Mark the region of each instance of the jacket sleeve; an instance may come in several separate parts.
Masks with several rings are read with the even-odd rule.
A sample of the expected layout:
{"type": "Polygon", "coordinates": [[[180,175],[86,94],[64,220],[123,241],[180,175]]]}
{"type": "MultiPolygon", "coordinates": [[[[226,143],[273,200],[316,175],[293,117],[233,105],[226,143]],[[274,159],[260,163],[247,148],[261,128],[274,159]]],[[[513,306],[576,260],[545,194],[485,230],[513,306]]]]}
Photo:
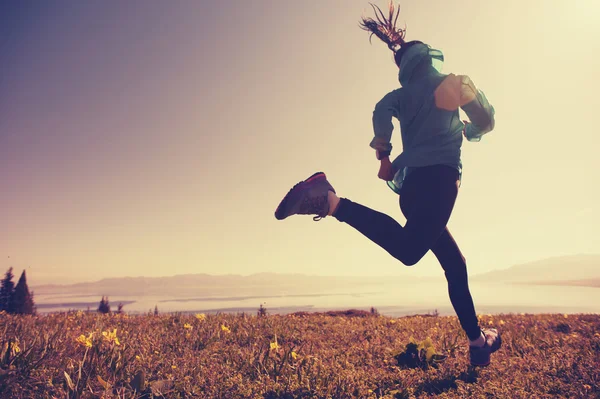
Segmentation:
{"type": "Polygon", "coordinates": [[[389,154],[392,149],[391,140],[392,132],[394,127],[392,121],[393,116],[399,120],[399,113],[400,95],[401,89],[397,89],[387,94],[377,103],[373,112],[372,123],[373,123],[374,137],[370,143],[370,147],[384,154],[389,154]]]}
{"type": "Polygon", "coordinates": [[[460,102],[460,106],[469,118],[471,123],[467,124],[465,131],[465,136],[469,142],[479,142],[482,136],[494,129],[495,123],[495,110],[490,104],[482,91],[477,89],[474,84],[467,75],[460,76],[461,81],[460,102]]]}

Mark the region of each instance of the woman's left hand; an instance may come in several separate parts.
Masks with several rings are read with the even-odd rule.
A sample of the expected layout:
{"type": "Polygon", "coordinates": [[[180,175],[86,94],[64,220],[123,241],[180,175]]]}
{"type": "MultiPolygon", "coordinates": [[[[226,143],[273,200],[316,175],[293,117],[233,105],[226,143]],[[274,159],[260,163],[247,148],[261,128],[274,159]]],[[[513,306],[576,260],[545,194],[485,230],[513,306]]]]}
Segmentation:
{"type": "Polygon", "coordinates": [[[393,180],[394,176],[393,166],[389,158],[390,157],[386,157],[380,160],[380,168],[378,173],[378,177],[383,180],[385,181],[389,181],[393,180]]]}
{"type": "Polygon", "coordinates": [[[463,136],[467,137],[466,136],[466,133],[467,127],[470,122],[466,120],[463,120],[464,127],[463,128],[462,132],[463,136]]]}

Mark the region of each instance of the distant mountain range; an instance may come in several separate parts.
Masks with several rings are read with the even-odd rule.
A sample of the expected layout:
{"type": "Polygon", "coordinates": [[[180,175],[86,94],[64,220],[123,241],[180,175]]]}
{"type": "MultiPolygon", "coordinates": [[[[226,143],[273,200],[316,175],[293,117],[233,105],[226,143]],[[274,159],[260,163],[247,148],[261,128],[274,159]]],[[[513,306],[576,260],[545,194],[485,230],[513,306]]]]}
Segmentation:
{"type": "Polygon", "coordinates": [[[343,276],[339,277],[321,276],[313,276],[298,274],[259,273],[247,276],[235,275],[219,275],[197,274],[181,275],[166,277],[137,277],[109,278],[94,282],[82,283],[67,285],[41,285],[32,288],[36,295],[63,295],[96,296],[104,295],[111,296],[166,296],[184,298],[219,296],[220,297],[234,297],[263,296],[265,292],[278,296],[288,296],[318,294],[343,294],[363,293],[376,290],[383,285],[395,284],[399,285],[411,283],[426,279],[412,276],[400,277],[365,277],[343,276]]]}
{"type": "Polygon", "coordinates": [[[504,269],[476,275],[470,277],[470,282],[488,282],[554,285],[563,285],[600,286],[600,255],[573,255],[546,259],[529,263],[517,265],[504,269]]]}
{"type": "MultiPolygon", "coordinates": [[[[194,274],[165,277],[140,277],[108,278],[99,281],[66,285],[43,285],[32,287],[36,295],[125,296],[168,296],[177,298],[212,297],[233,297],[262,296],[266,292],[277,296],[354,294],[379,291],[390,286],[399,286],[418,283],[439,282],[440,278],[421,278],[409,275],[394,277],[313,276],[298,274],[259,273],[247,276],[194,274]]],[[[575,255],[546,259],[477,275],[470,276],[470,283],[503,283],[600,286],[600,255],[575,255]]]]}

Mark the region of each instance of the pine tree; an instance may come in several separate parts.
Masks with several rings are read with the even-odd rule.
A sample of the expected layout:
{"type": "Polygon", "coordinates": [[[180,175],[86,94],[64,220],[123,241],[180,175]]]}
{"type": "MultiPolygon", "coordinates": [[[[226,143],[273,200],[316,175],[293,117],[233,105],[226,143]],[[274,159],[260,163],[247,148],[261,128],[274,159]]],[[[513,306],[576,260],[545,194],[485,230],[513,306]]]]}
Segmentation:
{"type": "Polygon", "coordinates": [[[266,307],[264,307],[262,303],[261,303],[259,308],[257,312],[257,314],[260,318],[261,317],[267,316],[267,311],[266,307]]]}
{"type": "Polygon", "coordinates": [[[110,313],[110,307],[109,303],[108,298],[103,296],[100,303],[98,308],[98,312],[103,313],[110,313]]]}
{"type": "Polygon", "coordinates": [[[155,307],[154,312],[154,316],[158,316],[159,314],[158,308],[156,304],[155,307]]]}
{"type": "Polygon", "coordinates": [[[11,297],[11,313],[18,314],[35,314],[35,310],[34,306],[33,295],[29,291],[26,280],[26,273],[24,269],[11,297]]]}
{"type": "Polygon", "coordinates": [[[5,277],[1,282],[0,289],[0,311],[11,312],[12,305],[11,303],[11,299],[13,295],[14,287],[13,277],[14,277],[12,272],[14,268],[10,267],[8,271],[6,272],[5,277]]]}

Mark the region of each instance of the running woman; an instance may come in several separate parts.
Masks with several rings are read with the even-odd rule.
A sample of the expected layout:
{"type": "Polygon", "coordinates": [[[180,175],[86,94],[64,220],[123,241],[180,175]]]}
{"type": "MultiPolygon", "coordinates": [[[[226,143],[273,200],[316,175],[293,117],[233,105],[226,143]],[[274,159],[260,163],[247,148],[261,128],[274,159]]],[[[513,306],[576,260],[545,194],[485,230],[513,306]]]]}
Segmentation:
{"type": "Polygon", "coordinates": [[[318,172],[293,186],[280,203],[275,212],[275,218],[282,220],[292,215],[314,215],[315,222],[329,215],[357,230],[406,266],[415,265],[430,249],[443,267],[448,284],[449,297],[463,329],[469,340],[470,363],[474,366],[487,366],[490,362],[490,355],[501,347],[501,337],[497,329],[482,329],[479,325],[469,288],[466,261],[447,227],[457,196],[462,174],[461,151],[463,136],[469,141],[477,142],[494,128],[494,108],[490,105],[482,91],[477,89],[468,76],[440,73],[444,58],[441,52],[420,41],[404,41],[406,30],[395,27],[399,11],[394,16],[394,6],[390,1],[388,17],[375,5],[376,20],[362,17],[361,27],[385,42],[394,55],[394,60],[399,69],[399,80],[401,87],[385,95],[375,106],[372,119],[374,132],[370,145],[380,163],[378,175],[399,197],[399,205],[407,221],[404,227],[391,217],[345,198],[339,197],[323,172],[318,172]],[[390,157],[392,149],[391,140],[393,127],[392,118],[399,119],[403,151],[391,162],[390,157]],[[471,122],[461,122],[459,115],[459,107],[465,112],[471,122]]]}

